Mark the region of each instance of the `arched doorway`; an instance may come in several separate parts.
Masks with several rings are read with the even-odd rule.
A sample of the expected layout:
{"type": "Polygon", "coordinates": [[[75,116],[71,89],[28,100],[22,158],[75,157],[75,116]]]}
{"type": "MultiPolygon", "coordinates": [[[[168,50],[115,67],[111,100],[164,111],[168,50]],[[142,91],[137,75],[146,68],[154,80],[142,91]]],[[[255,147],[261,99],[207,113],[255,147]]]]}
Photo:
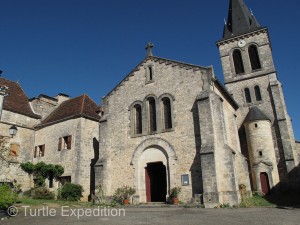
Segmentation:
{"type": "Polygon", "coordinates": [[[167,185],[166,166],[161,162],[155,162],[153,163],[147,163],[147,167],[145,169],[145,176],[146,194],[147,202],[164,202],[166,201],[167,189],[167,185]]]}
{"type": "Polygon", "coordinates": [[[139,144],[139,145],[134,152],[132,157],[131,164],[134,170],[134,182],[137,196],[139,194],[139,202],[164,202],[169,191],[170,187],[174,186],[174,166],[177,159],[176,154],[172,146],[166,141],[160,138],[152,138],[146,140],[139,144]]]}
{"type": "Polygon", "coordinates": [[[268,175],[266,172],[261,172],[260,175],[261,189],[262,193],[266,195],[269,194],[270,190],[269,180],[268,175]]]}

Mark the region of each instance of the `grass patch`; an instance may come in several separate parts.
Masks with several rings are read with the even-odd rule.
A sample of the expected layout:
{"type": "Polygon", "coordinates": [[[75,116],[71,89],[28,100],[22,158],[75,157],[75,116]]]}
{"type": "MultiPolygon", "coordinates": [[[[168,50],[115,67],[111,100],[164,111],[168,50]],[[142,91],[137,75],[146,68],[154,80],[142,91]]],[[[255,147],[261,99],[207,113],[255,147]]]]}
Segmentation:
{"type": "Polygon", "coordinates": [[[270,202],[263,196],[258,195],[254,195],[251,197],[247,198],[243,198],[241,203],[240,206],[241,207],[260,207],[258,206],[268,207],[275,206],[274,204],[270,202]]]}
{"type": "Polygon", "coordinates": [[[58,207],[61,206],[65,205],[66,206],[76,206],[87,207],[91,206],[91,203],[89,202],[83,202],[77,201],[79,202],[73,201],[66,201],[54,200],[38,199],[34,199],[27,197],[23,196],[23,197],[18,198],[17,202],[20,204],[25,205],[30,205],[34,206],[41,205],[57,205],[58,207]]]}

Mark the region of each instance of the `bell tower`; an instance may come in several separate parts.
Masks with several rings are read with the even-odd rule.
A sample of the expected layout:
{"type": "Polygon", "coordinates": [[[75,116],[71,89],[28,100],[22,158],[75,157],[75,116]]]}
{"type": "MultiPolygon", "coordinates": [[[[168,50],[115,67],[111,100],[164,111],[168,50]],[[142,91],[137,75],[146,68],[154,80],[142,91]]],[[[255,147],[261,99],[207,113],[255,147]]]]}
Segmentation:
{"type": "MultiPolygon", "coordinates": [[[[278,171],[281,182],[287,180],[288,174],[295,166],[299,164],[299,154],[296,150],[294,136],[290,118],[287,112],[281,83],[278,80],[273,61],[271,44],[269,35],[268,28],[261,25],[246,5],[244,0],[230,0],[227,21],[224,26],[222,39],[216,43],[219,50],[223,70],[225,86],[228,91],[240,106],[239,113],[237,120],[240,131],[244,128],[245,119],[251,108],[256,107],[261,111],[270,119],[271,123],[272,136],[277,165],[271,166],[278,166],[278,171]]],[[[243,138],[241,137],[241,146],[247,146],[247,144],[243,145],[243,138]]],[[[247,142],[246,136],[244,142],[247,142]]]]}

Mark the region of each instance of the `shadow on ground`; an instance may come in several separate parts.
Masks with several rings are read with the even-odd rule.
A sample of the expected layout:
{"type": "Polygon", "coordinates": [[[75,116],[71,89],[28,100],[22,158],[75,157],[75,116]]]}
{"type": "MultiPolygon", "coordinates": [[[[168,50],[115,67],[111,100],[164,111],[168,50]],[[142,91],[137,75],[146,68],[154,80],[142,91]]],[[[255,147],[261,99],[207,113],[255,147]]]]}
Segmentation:
{"type": "Polygon", "coordinates": [[[267,201],[273,204],[277,205],[278,208],[291,207],[296,208],[300,208],[300,164],[288,173],[288,178],[285,182],[281,182],[274,187],[271,191],[271,194],[268,195],[264,197],[267,201]]]}

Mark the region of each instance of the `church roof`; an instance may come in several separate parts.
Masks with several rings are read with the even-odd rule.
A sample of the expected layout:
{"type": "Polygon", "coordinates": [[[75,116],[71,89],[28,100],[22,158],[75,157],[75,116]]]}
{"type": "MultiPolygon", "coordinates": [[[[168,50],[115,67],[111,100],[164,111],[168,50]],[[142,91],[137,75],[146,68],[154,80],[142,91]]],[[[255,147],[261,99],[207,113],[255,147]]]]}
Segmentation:
{"type": "Polygon", "coordinates": [[[251,107],[253,108],[250,108],[249,112],[246,117],[244,121],[245,122],[251,122],[256,121],[267,120],[271,121],[270,120],[261,110],[256,107],[251,107]]]}
{"type": "Polygon", "coordinates": [[[63,102],[44,120],[42,121],[40,125],[37,126],[37,128],[42,127],[56,123],[75,118],[80,117],[84,117],[92,120],[99,121],[100,117],[97,112],[98,110],[99,112],[99,107],[88,95],[84,94],[82,95],[77,97],[63,102]]]}
{"type": "Polygon", "coordinates": [[[198,65],[191,64],[177,61],[163,58],[155,56],[151,55],[153,56],[148,56],[135,67],[129,74],[112,89],[106,96],[108,96],[112,94],[113,92],[119,88],[119,86],[122,86],[123,82],[127,81],[129,78],[129,77],[133,75],[134,73],[135,72],[140,70],[142,65],[149,60],[153,60],[154,62],[163,63],[167,64],[167,65],[183,67],[187,69],[200,70],[211,69],[211,67],[198,66],[198,65]]]}
{"type": "Polygon", "coordinates": [[[29,103],[28,97],[26,95],[19,83],[5,79],[2,77],[0,77],[0,86],[6,86],[8,87],[7,92],[8,95],[4,97],[3,108],[5,110],[16,113],[20,114],[33,118],[40,119],[41,117],[33,112],[29,103]]]}
{"type": "Polygon", "coordinates": [[[250,32],[261,29],[260,25],[253,14],[244,3],[244,0],[230,0],[230,2],[227,21],[224,27],[223,35],[223,39],[227,39],[236,36],[250,32]]]}

